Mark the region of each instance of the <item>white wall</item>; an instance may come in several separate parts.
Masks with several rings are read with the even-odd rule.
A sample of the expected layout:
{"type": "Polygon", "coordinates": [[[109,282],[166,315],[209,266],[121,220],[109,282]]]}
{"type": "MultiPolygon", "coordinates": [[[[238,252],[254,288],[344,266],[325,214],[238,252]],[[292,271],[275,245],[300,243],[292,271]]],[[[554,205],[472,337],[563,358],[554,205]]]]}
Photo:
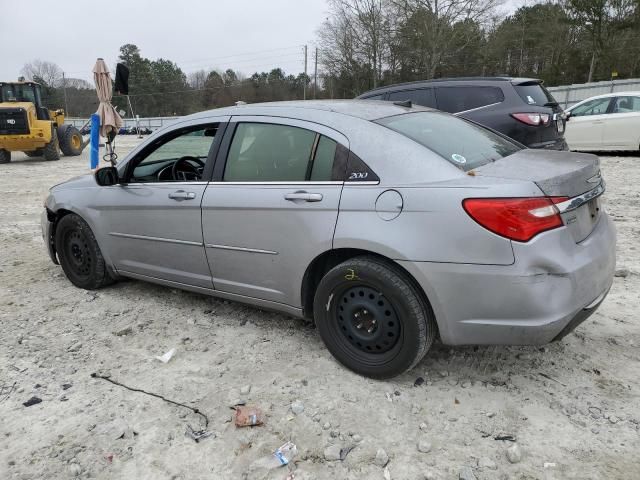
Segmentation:
{"type": "Polygon", "coordinates": [[[574,84],[566,86],[548,87],[547,88],[564,109],[576,103],[591,97],[608,93],[628,91],[640,91],[640,79],[627,79],[623,80],[605,81],[578,84],[574,84]]]}

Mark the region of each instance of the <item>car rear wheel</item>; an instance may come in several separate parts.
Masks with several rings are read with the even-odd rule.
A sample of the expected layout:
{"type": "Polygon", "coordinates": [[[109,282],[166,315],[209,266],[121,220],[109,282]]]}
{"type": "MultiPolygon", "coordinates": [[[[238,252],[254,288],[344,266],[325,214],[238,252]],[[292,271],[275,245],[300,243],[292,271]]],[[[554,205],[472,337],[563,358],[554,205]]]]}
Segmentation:
{"type": "Polygon", "coordinates": [[[0,149],[0,164],[9,163],[11,160],[11,152],[3,149],[0,149]]]}
{"type": "Polygon", "coordinates": [[[56,249],[60,263],[68,279],[77,287],[90,290],[98,289],[113,282],[107,270],[105,262],[95,237],[88,224],[80,216],[73,214],[68,214],[58,221],[55,233],[55,241],[56,249]]]}
{"type": "Polygon", "coordinates": [[[414,367],[424,356],[434,341],[437,328],[431,308],[406,274],[389,262],[372,257],[358,257],[342,263],[330,270],[321,280],[316,292],[314,302],[314,316],[319,333],[327,347],[337,360],[348,368],[364,376],[382,379],[396,376],[414,367]]]}

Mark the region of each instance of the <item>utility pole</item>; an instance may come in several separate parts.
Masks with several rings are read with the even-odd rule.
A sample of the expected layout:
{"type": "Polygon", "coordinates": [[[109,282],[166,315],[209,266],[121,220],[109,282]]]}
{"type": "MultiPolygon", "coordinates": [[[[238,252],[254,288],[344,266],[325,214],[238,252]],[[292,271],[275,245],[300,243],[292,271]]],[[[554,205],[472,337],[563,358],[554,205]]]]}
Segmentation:
{"type": "Polygon", "coordinates": [[[63,72],[62,71],[63,89],[64,98],[65,108],[65,115],[69,117],[69,113],[67,99],[66,82],[65,73],[63,72]]]}
{"type": "Polygon", "coordinates": [[[308,49],[307,45],[304,45],[304,69],[303,90],[303,100],[306,100],[306,89],[307,69],[307,65],[308,49]]]}
{"type": "Polygon", "coordinates": [[[315,53],[315,58],[314,77],[314,81],[313,98],[316,99],[317,90],[318,72],[318,49],[316,46],[315,53]]]}

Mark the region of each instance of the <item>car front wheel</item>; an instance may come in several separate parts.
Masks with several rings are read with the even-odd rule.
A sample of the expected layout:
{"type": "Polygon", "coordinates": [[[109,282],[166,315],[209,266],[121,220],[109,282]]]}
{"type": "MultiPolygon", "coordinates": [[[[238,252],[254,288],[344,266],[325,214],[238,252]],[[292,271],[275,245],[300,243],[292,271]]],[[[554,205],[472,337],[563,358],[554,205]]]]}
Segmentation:
{"type": "Polygon", "coordinates": [[[403,271],[389,262],[373,257],[364,256],[349,260],[338,265],[325,274],[318,286],[314,301],[314,316],[319,333],[327,347],[337,360],[350,369],[364,376],[382,379],[396,376],[414,367],[424,356],[434,341],[437,327],[430,307],[418,289],[403,271]]]}
{"type": "Polygon", "coordinates": [[[67,278],[77,287],[89,290],[97,289],[114,282],[107,270],[105,262],[95,237],[89,226],[80,216],[73,214],[67,214],[57,224],[55,234],[55,241],[56,249],[60,263],[67,278]]]}

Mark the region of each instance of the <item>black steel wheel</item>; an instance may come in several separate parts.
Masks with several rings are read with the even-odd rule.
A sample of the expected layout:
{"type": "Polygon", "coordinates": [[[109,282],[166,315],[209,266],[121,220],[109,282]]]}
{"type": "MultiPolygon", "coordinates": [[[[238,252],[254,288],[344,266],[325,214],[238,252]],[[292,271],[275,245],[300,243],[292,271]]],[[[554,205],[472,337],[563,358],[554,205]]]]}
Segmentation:
{"type": "Polygon", "coordinates": [[[113,279],[109,276],[104,259],[94,235],[87,223],[80,216],[73,214],[67,214],[56,224],[55,239],[56,249],[60,263],[68,279],[77,287],[92,290],[112,283],[113,279]]]}
{"type": "Polygon", "coordinates": [[[328,349],[342,364],[360,374],[375,378],[390,378],[413,368],[424,356],[434,340],[437,326],[430,308],[423,295],[403,271],[389,262],[373,257],[357,257],[333,268],[322,278],[315,295],[314,306],[314,316],[318,330],[328,349]]]}
{"type": "Polygon", "coordinates": [[[401,323],[391,302],[380,292],[363,283],[344,290],[340,295],[335,305],[333,315],[337,317],[340,330],[349,342],[357,349],[365,353],[385,353],[393,349],[400,337],[401,333],[400,329],[401,323]]]}

